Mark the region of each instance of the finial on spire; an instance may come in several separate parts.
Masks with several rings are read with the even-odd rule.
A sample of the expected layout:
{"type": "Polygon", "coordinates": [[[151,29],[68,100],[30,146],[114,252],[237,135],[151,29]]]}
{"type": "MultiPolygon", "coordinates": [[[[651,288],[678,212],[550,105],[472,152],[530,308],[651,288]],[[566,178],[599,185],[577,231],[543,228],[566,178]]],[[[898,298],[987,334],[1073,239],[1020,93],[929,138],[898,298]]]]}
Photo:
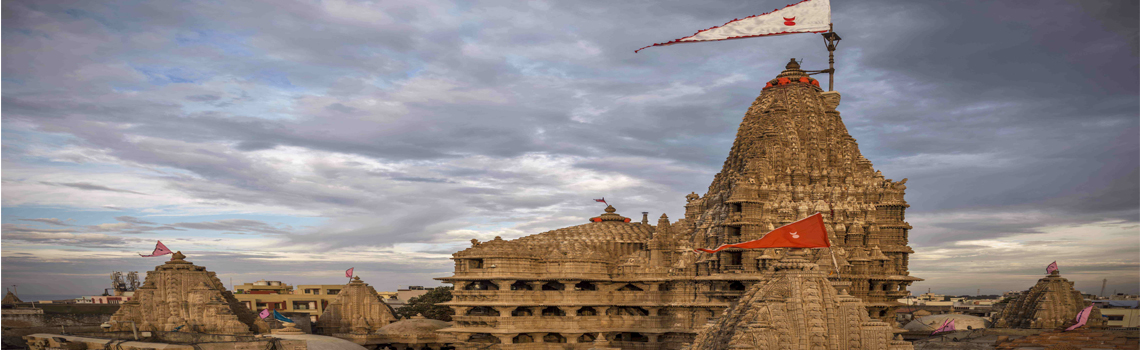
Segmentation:
{"type": "Polygon", "coordinates": [[[795,58],[791,58],[789,63],[786,65],[786,69],[800,69],[800,65],[796,60],[795,58]]]}

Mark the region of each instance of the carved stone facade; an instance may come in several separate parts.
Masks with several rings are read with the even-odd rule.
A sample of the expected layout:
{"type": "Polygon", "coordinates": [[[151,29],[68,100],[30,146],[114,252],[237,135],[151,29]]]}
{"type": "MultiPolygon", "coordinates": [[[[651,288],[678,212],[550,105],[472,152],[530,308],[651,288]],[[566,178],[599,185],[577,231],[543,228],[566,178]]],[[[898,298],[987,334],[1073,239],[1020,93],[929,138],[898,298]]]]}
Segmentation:
{"type": "MultiPolygon", "coordinates": [[[[1021,294],[1013,301],[1008,304],[995,319],[993,326],[997,328],[1017,328],[1050,329],[1068,326],[1074,324],[1076,315],[1091,303],[1083,298],[1080,292],[1074,289],[1074,283],[1061,277],[1058,270],[1045,277],[1040,279],[1036,285],[1021,294]]],[[[1094,307],[1087,323],[1091,326],[1098,326],[1103,324],[1099,309],[1094,307]]]]}
{"type": "Polygon", "coordinates": [[[119,309],[110,319],[111,331],[132,331],[132,320],[137,326],[139,331],[170,331],[236,335],[268,332],[268,325],[242,304],[236,300],[214,273],[185,260],[185,255],[176,251],[169,261],[148,272],[143,285],[136,292],[133,299],[122,304],[119,309]]]}
{"type": "Polygon", "coordinates": [[[792,349],[813,350],[819,349],[852,350],[913,350],[911,343],[893,338],[891,325],[868,316],[862,302],[842,289],[838,291],[826,277],[826,272],[816,264],[808,261],[811,251],[795,249],[773,264],[775,272],[771,279],[750,287],[739,301],[729,308],[724,316],[717,318],[714,324],[699,333],[691,350],[753,349],[760,350],[792,349]]]}
{"type": "Polygon", "coordinates": [[[546,348],[579,348],[602,347],[676,349],[695,340],[696,333],[750,289],[773,279],[776,262],[786,254],[784,249],[745,250],[727,249],[716,254],[695,253],[693,249],[758,239],[771,230],[818,212],[822,213],[834,248],[814,250],[808,260],[830,268],[834,250],[840,272],[829,277],[848,286],[851,295],[863,301],[869,317],[893,323],[896,300],[908,294],[905,288],[919,279],[908,275],[908,225],[905,221],[905,179],[896,182],[883,177],[862,155],[835,108],[839,105],[839,93],[825,92],[794,61],[768,85],[746,113],[728,157],[703,198],[695,193],[686,196],[685,217],[672,223],[664,214],[655,226],[622,217],[612,206],[589,223],[510,240],[472,241],[472,247],[454,254],[455,275],[439,279],[455,285],[453,300],[445,304],[455,309],[454,327],[443,330],[458,335],[458,348],[481,348],[491,344],[537,343],[525,347],[546,348]]]}
{"type": "Polygon", "coordinates": [[[318,333],[335,336],[343,334],[347,335],[366,336],[393,322],[397,319],[392,308],[382,301],[374,288],[360,280],[359,276],[355,276],[352,281],[344,286],[335,300],[327,306],[316,325],[318,333]]]}

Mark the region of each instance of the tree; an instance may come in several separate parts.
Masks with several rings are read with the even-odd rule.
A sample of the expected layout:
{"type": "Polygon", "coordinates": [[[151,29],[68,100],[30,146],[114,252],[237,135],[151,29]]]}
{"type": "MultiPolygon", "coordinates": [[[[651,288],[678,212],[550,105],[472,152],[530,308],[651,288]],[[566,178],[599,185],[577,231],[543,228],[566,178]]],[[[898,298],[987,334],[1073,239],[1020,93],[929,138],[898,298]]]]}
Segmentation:
{"type": "Polygon", "coordinates": [[[438,304],[452,300],[452,286],[447,286],[443,287],[437,287],[418,297],[411,298],[403,307],[396,310],[396,315],[404,319],[420,314],[427,318],[450,322],[454,311],[449,307],[438,304]]]}

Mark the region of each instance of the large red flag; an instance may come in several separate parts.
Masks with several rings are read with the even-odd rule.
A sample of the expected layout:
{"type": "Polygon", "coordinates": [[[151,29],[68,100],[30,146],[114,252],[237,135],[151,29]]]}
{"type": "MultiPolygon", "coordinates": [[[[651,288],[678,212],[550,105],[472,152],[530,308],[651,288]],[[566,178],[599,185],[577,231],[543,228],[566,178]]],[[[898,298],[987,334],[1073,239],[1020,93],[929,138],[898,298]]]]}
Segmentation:
{"type": "Polygon", "coordinates": [[[163,255],[168,254],[174,253],[164,245],[161,241],[157,241],[156,247],[152,254],[148,255],[144,255],[140,254],[141,257],[154,257],[163,255]]]}
{"type": "Polygon", "coordinates": [[[778,228],[768,233],[762,238],[755,240],[734,244],[721,245],[715,249],[695,249],[700,252],[715,253],[727,248],[742,248],[746,249],[769,248],[819,248],[830,247],[830,242],[820,212],[806,218],[778,228]]]}

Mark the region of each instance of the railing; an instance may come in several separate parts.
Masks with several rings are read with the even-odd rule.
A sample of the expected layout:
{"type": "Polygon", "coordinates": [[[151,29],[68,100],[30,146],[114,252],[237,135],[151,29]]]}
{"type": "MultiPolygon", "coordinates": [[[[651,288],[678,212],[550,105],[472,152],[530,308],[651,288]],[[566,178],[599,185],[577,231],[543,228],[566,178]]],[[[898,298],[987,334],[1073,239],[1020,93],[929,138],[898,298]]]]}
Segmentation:
{"type": "Polygon", "coordinates": [[[674,329],[687,329],[692,327],[687,319],[675,318],[671,316],[631,316],[605,315],[603,316],[516,316],[506,317],[484,316],[452,316],[457,328],[495,328],[510,329],[521,333],[532,332],[591,333],[603,329],[607,332],[619,332],[623,331],[644,332],[653,329],[665,330],[674,329]]]}
{"type": "Polygon", "coordinates": [[[598,305],[654,305],[666,302],[665,293],[658,291],[535,291],[520,290],[514,291],[494,290],[460,290],[453,292],[453,303],[470,303],[474,305],[489,303],[516,305],[544,305],[553,304],[598,305]],[[605,300],[600,304],[598,300],[605,300]]]}

